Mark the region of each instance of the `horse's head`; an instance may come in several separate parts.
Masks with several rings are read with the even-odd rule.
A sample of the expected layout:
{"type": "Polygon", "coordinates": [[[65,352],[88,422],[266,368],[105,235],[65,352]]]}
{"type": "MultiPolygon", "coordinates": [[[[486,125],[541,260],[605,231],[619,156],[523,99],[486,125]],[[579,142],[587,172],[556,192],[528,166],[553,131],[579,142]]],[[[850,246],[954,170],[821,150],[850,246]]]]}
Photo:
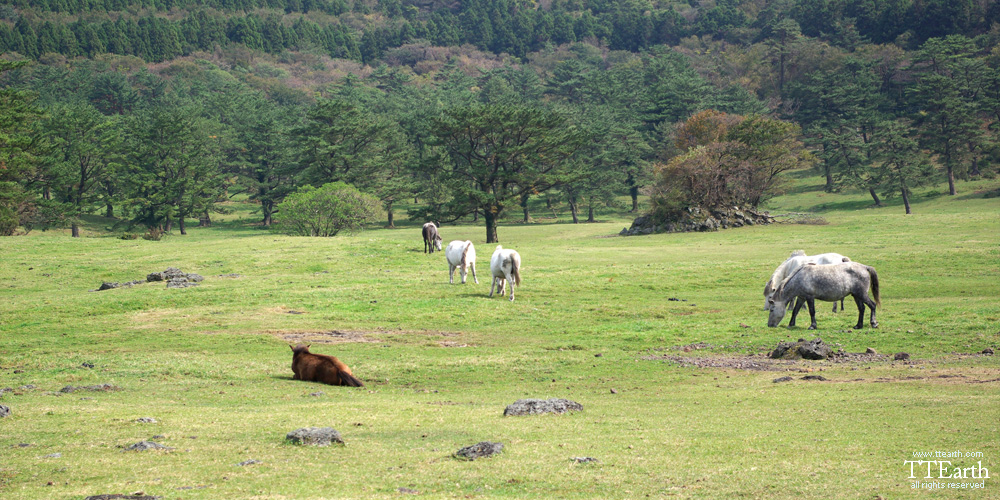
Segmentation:
{"type": "Polygon", "coordinates": [[[768,323],[768,327],[776,327],[780,324],[784,317],[787,309],[785,303],[775,298],[777,294],[776,294],[769,299],[768,300],[768,308],[769,312],[768,323]]]}
{"type": "Polygon", "coordinates": [[[442,250],[442,243],[443,239],[439,234],[435,234],[434,239],[434,243],[435,245],[437,250],[440,251],[442,250]]]}
{"type": "Polygon", "coordinates": [[[301,344],[301,343],[293,347],[293,346],[289,345],[294,354],[309,353],[310,344],[301,344]]]}

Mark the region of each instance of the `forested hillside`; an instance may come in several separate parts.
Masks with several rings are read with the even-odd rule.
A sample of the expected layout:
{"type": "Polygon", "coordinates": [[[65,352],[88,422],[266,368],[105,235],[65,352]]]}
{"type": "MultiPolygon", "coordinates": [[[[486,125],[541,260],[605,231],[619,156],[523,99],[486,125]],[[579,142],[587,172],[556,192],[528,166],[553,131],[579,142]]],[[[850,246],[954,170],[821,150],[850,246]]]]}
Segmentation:
{"type": "Polygon", "coordinates": [[[652,194],[654,206],[665,213],[695,202],[755,207],[782,191],[785,171],[813,166],[828,190],[862,189],[879,205],[884,197],[907,197],[913,189],[945,179],[954,195],[963,180],[995,175],[1000,156],[1000,3],[984,0],[609,1],[259,0],[238,1],[20,0],[0,5],[0,51],[4,55],[0,111],[0,235],[18,234],[37,228],[76,226],[82,215],[96,213],[121,220],[120,229],[156,237],[164,231],[186,232],[188,219],[208,225],[223,200],[243,193],[259,204],[262,226],[280,220],[280,203],[299,188],[343,181],[380,200],[388,226],[403,204],[414,218],[444,221],[482,217],[490,241],[497,239],[496,222],[506,217],[528,218],[531,198],[566,207],[576,222],[627,199],[628,209],[641,212],[640,193],[652,194]]]}

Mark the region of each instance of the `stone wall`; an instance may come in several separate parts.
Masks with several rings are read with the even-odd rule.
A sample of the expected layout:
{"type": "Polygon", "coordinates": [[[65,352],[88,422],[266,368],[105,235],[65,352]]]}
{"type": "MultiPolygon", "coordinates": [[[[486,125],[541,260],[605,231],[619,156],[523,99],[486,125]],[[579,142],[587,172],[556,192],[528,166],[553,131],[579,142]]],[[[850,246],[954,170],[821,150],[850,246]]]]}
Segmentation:
{"type": "Polygon", "coordinates": [[[766,213],[762,213],[752,210],[741,210],[737,207],[727,210],[708,210],[695,207],[689,207],[669,221],[656,221],[648,214],[637,217],[630,228],[625,228],[618,234],[625,236],[670,232],[716,231],[722,229],[752,225],[774,223],[775,219],[766,213]]]}

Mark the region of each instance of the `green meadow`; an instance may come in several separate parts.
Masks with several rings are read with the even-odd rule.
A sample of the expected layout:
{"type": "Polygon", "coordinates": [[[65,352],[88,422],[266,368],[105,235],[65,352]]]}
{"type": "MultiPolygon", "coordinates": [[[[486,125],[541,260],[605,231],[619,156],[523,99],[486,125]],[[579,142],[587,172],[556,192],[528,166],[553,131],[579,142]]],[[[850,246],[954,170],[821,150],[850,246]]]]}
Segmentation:
{"type": "Polygon", "coordinates": [[[251,206],[237,203],[210,228],[196,228],[155,241],[119,239],[107,219],[90,218],[78,240],[61,230],[0,239],[0,384],[12,415],[0,419],[0,499],[81,499],[89,495],[142,493],[170,499],[473,498],[1000,498],[1000,358],[979,353],[1000,347],[1000,201],[997,180],[959,183],[960,195],[947,197],[943,184],[919,191],[907,216],[896,199],[876,210],[864,193],[826,194],[814,177],[798,179],[792,192],[769,202],[771,214],[810,213],[820,223],[755,226],[715,232],[618,237],[632,216],[622,212],[599,213],[597,224],[571,224],[568,211],[536,209],[534,224],[505,223],[498,229],[502,245],[520,251],[524,281],[514,300],[488,295],[490,254],[483,227],[469,222],[440,228],[445,241],[470,238],[477,246],[479,284],[450,285],[443,253],[423,254],[419,220],[332,238],[293,237],[260,229],[251,206]],[[761,289],[773,270],[795,250],[841,253],[878,269],[882,296],[878,329],[853,329],[858,311],[849,297],[844,312],[832,313],[828,303],[817,304],[818,331],[808,331],[808,312],[803,308],[796,328],[767,328],[761,289]],[[353,389],[292,380],[290,344],[299,342],[346,362],[367,387],[353,389]],[[738,362],[759,361],[780,341],[816,337],[851,354],[873,349],[882,355],[841,362],[809,361],[774,364],[771,370],[743,370],[738,362]],[[933,482],[982,483],[984,488],[935,491],[912,487],[927,474],[906,464],[919,452],[960,451],[949,467],[988,468],[990,478],[942,479],[935,464],[933,482]],[[162,282],[96,292],[102,281],[136,281],[170,266],[206,277],[199,287],[168,290],[162,282]],[[505,406],[521,398],[567,398],[583,404],[583,412],[503,418],[505,406]],[[341,432],[345,446],[311,447],[288,444],[284,434],[308,426],[330,426],[341,432]],[[482,441],[503,442],[503,453],[471,462],[451,457],[457,449],[482,441]],[[153,439],[173,451],[126,452],[124,447],[153,439]],[[61,393],[60,388],[112,383],[118,391],[61,393]],[[892,360],[898,351],[910,354],[909,362],[892,360]],[[576,463],[573,457],[594,457],[598,462],[576,463]],[[821,375],[826,381],[801,380],[804,375],[821,375]]]}

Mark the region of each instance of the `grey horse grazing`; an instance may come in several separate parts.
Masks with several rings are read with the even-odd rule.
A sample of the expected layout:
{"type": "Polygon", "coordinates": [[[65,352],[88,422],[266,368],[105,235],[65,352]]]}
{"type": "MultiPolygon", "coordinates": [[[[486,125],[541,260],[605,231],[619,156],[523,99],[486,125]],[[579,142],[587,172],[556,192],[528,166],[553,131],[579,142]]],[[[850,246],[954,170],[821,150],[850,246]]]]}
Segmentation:
{"type": "MultiPolygon", "coordinates": [[[[769,307],[768,301],[778,285],[793,273],[804,265],[811,264],[834,264],[844,262],[850,262],[851,258],[835,253],[827,253],[809,256],[802,250],[795,250],[774,272],[771,278],[765,285],[763,294],[765,299],[764,309],[768,311],[769,307]]],[[[833,312],[837,312],[837,304],[835,301],[833,307],[833,312]]],[[[790,301],[787,306],[791,308],[794,304],[790,301]]],[[[841,299],[840,308],[843,311],[843,302],[841,299]]]]}
{"type": "Polygon", "coordinates": [[[439,251],[442,249],[442,242],[443,238],[439,234],[437,226],[434,222],[426,222],[422,228],[422,234],[424,242],[424,253],[434,253],[435,249],[439,251]]]}
{"type": "Polygon", "coordinates": [[[788,302],[800,297],[793,310],[789,326],[795,326],[795,320],[804,300],[808,305],[811,321],[810,329],[817,329],[814,300],[835,301],[850,295],[855,299],[859,312],[858,321],[854,329],[863,329],[864,314],[866,305],[871,308],[870,322],[871,328],[877,328],[876,313],[876,305],[880,306],[879,282],[876,270],[869,266],[855,262],[825,265],[807,264],[799,269],[781,283],[769,301],[769,310],[768,327],[775,327],[781,322],[785,314],[788,302]],[[870,286],[874,300],[867,295],[870,286]]]}

